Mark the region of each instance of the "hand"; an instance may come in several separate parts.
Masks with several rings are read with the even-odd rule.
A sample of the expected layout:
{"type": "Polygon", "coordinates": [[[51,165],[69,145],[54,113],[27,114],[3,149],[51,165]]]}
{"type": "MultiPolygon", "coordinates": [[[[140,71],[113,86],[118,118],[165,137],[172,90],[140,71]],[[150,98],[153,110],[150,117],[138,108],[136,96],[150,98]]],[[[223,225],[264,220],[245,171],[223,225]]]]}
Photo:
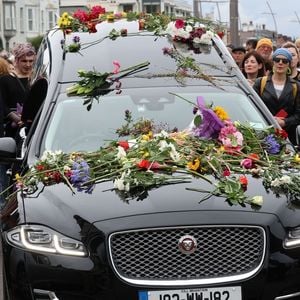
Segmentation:
{"type": "Polygon", "coordinates": [[[275,117],[275,119],[276,119],[278,123],[282,128],[285,127],[285,118],[279,117],[275,117]]]}

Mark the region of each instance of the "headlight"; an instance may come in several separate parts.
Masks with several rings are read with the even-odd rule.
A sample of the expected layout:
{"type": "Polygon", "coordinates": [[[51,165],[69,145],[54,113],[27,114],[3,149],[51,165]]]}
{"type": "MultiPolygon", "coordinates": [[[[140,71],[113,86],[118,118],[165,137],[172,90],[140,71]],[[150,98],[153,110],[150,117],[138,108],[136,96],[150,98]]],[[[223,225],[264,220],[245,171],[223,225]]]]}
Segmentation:
{"type": "Polygon", "coordinates": [[[287,249],[297,248],[300,247],[300,227],[299,227],[289,230],[287,237],[284,239],[283,243],[283,247],[287,249]]]}
{"type": "Polygon", "coordinates": [[[74,256],[86,256],[87,254],[86,248],[84,246],[81,242],[65,236],[51,229],[44,226],[38,225],[21,225],[7,232],[6,235],[8,243],[13,246],[21,248],[29,251],[42,252],[74,256]]]}

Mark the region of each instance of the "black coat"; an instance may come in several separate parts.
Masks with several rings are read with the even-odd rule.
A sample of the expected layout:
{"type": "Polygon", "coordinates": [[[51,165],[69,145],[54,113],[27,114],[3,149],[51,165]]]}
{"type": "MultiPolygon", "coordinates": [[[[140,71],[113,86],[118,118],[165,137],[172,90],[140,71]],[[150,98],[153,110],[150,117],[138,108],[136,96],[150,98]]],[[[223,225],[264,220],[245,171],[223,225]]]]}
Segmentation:
{"type": "Polygon", "coordinates": [[[300,126],[300,86],[299,82],[289,78],[288,75],[285,85],[281,94],[279,98],[277,96],[273,83],[271,79],[271,75],[269,75],[264,89],[262,95],[260,95],[261,78],[257,79],[253,87],[258,94],[264,102],[270,111],[275,117],[280,110],[284,109],[287,113],[285,120],[286,127],[284,129],[288,132],[290,140],[295,144],[295,130],[298,124],[300,126]],[[297,84],[297,92],[294,98],[293,91],[293,84],[297,84]]]}

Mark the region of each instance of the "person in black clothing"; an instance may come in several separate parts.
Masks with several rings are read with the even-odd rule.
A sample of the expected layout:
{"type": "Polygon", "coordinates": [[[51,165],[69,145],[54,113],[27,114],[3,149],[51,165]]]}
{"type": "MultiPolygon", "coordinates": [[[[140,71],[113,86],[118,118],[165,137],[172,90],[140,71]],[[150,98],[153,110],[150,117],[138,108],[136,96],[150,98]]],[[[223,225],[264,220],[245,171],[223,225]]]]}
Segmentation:
{"type": "MultiPolygon", "coordinates": [[[[35,50],[30,43],[25,43],[16,45],[13,50],[14,60],[14,68],[13,72],[5,74],[0,77],[0,112],[1,110],[0,119],[0,135],[2,130],[3,131],[1,136],[11,137],[17,140],[17,144],[20,139],[18,136],[19,129],[22,125],[21,117],[23,104],[26,99],[29,92],[29,81],[32,71],[33,64],[35,60],[35,50]]],[[[7,169],[10,166],[0,165],[0,191],[3,191],[8,185],[9,180],[7,174],[7,169]]],[[[4,195],[0,197],[0,206],[2,206],[4,202],[4,195]]],[[[10,67],[9,70],[13,70],[10,67]]]]}
{"type": "MultiPolygon", "coordinates": [[[[7,167],[8,166],[0,164],[0,192],[1,192],[6,189],[6,188],[8,184],[8,178],[6,173],[7,167]]],[[[1,92],[1,88],[0,91],[0,137],[4,137],[4,112],[3,101],[1,92]]],[[[6,75],[8,75],[10,69],[9,64],[4,58],[0,57],[0,77],[6,75]]],[[[0,195],[0,207],[3,205],[5,196],[4,195],[0,195]]]]}
{"type": "Polygon", "coordinates": [[[23,44],[19,44],[15,46],[12,52],[14,56],[14,65],[15,69],[14,73],[0,77],[0,88],[2,95],[4,111],[5,123],[5,136],[7,136],[15,138],[19,128],[22,124],[21,117],[23,104],[27,97],[29,92],[29,82],[32,70],[36,55],[35,50],[30,43],[25,43],[23,44]]]}
{"type": "Polygon", "coordinates": [[[255,82],[253,88],[260,96],[281,127],[287,131],[290,141],[294,144],[296,144],[296,128],[300,123],[300,86],[298,82],[291,78],[290,78],[288,70],[292,60],[292,56],[288,49],[283,48],[279,48],[272,54],[272,59],[274,64],[273,71],[267,78],[265,86],[263,90],[261,89],[262,85],[262,78],[258,78],[255,82]]]}

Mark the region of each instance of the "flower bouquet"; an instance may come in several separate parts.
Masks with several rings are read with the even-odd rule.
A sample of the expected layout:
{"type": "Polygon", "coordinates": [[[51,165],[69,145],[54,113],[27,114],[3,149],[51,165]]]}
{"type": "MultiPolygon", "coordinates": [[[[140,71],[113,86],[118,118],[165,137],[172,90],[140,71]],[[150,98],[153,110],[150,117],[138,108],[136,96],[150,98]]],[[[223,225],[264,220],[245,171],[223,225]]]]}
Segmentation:
{"type": "Polygon", "coordinates": [[[35,165],[25,174],[16,176],[16,183],[17,191],[21,190],[24,194],[30,194],[37,191],[39,184],[50,185],[65,182],[73,193],[77,190],[92,193],[96,184],[106,181],[112,181],[112,188],[124,199],[140,198],[151,189],[164,185],[190,182],[193,177],[198,178],[200,187],[202,179],[211,184],[212,190],[204,190],[196,186],[187,190],[208,194],[203,199],[207,199],[213,195],[223,197],[232,205],[237,204],[244,205],[248,203],[257,206],[262,205],[264,198],[260,195],[247,195],[248,176],[261,177],[264,187],[277,195],[284,194],[291,200],[300,200],[299,156],[286,148],[287,142],[284,131],[271,127],[259,131],[249,125],[231,121],[223,108],[204,105],[203,98],[199,97],[197,105],[194,109],[195,117],[192,125],[184,131],[173,130],[168,132],[158,126],[151,120],[142,119],[134,121],[129,111],[125,112],[126,124],[115,131],[124,139],[113,140],[97,151],[93,152],[64,153],[60,151],[52,152],[47,151],[35,165]],[[212,119],[217,124],[208,136],[203,129],[208,121],[211,125],[212,119]]]}

